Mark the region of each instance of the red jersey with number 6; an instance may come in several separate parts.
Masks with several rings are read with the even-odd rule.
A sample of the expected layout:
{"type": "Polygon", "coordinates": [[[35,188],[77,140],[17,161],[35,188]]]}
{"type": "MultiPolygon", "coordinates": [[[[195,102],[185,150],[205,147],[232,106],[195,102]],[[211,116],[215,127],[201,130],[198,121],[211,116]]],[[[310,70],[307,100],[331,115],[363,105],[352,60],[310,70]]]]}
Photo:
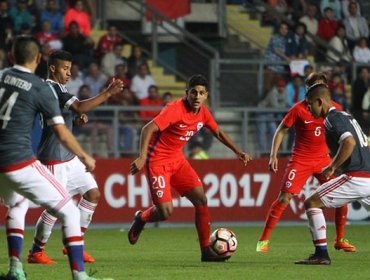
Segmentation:
{"type": "Polygon", "coordinates": [[[150,163],[163,164],[184,158],[183,149],[185,145],[198,131],[204,127],[208,128],[213,132],[217,130],[218,126],[213,117],[205,105],[204,104],[196,114],[191,111],[185,99],[179,99],[168,104],[153,120],[155,124],[159,127],[159,131],[152,136],[148,150],[148,159],[150,163]]]}
{"type": "MultiPolygon", "coordinates": [[[[324,118],[315,119],[309,110],[307,102],[304,100],[297,103],[293,106],[290,109],[283,119],[283,123],[288,127],[295,125],[296,136],[292,153],[292,160],[298,160],[299,158],[312,159],[318,159],[321,157],[327,157],[329,152],[326,144],[324,130],[324,118]]],[[[333,106],[335,106],[337,110],[342,110],[340,105],[332,101],[333,106]]]]}

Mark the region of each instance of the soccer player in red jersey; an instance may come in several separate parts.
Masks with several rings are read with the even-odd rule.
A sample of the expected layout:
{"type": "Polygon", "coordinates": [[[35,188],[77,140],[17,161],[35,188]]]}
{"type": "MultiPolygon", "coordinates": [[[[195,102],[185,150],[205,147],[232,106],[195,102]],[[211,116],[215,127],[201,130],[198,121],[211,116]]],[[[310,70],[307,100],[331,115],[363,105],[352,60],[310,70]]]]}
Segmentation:
{"type": "MultiPolygon", "coordinates": [[[[298,195],[301,191],[305,183],[310,176],[314,176],[322,184],[328,180],[322,176],[321,171],[330,164],[331,160],[325,140],[323,118],[315,119],[312,115],[308,108],[307,102],[304,100],[295,104],[288,112],[277,129],[274,136],[270,156],[269,165],[269,169],[276,173],[278,169],[278,161],[277,154],[284,136],[291,126],[295,125],[296,135],[293,151],[284,175],[282,182],[281,190],[276,200],[272,204],[267,215],[264,228],[256,247],[256,252],[268,252],[269,244],[269,236],[294,195],[298,195]]],[[[347,204],[340,208],[336,208],[335,216],[336,238],[334,245],[335,249],[350,252],[356,251],[356,247],[350,244],[344,237],[344,228],[348,209],[347,204]]],[[[309,87],[316,83],[328,84],[325,75],[320,73],[313,73],[306,79],[306,86],[309,87]]],[[[334,102],[332,103],[337,109],[341,110],[340,105],[334,102]]]]}
{"type": "Polygon", "coordinates": [[[137,211],[128,234],[129,243],[135,244],[146,223],[151,222],[163,221],[169,218],[173,211],[171,188],[175,189],[180,195],[189,199],[195,208],[195,222],[200,244],[202,261],[223,261],[227,258],[217,256],[210,248],[209,240],[210,234],[210,217],[207,204],[207,199],[205,195],[201,180],[185,158],[182,150],[185,145],[203,126],[211,130],[216,138],[226,146],[230,148],[245,165],[252,159],[249,155],[239,149],[225,132],[220,129],[211,114],[203,104],[208,98],[208,81],[201,75],[195,75],[189,78],[185,97],[170,103],[151,121],[142,128],[140,139],[140,155],[131,165],[131,174],[135,174],[145,166],[148,181],[154,205],[143,211],[137,211]]]}

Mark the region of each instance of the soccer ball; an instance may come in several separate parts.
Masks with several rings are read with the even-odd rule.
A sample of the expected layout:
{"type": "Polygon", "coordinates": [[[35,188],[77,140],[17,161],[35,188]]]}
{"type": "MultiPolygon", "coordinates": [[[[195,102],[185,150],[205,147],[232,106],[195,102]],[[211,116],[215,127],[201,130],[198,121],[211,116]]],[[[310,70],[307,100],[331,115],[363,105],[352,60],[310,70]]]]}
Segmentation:
{"type": "Polygon", "coordinates": [[[231,257],[231,256],[236,250],[237,246],[237,242],[236,235],[230,230],[226,228],[218,228],[212,233],[210,237],[211,247],[216,254],[220,256],[227,257],[231,257]]]}

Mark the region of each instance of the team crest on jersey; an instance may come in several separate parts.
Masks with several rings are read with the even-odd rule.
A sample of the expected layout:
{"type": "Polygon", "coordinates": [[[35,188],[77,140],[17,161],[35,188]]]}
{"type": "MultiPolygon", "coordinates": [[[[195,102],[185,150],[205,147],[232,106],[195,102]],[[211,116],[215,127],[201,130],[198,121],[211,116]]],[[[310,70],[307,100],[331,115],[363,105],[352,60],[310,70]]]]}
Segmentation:
{"type": "Polygon", "coordinates": [[[202,128],[204,124],[201,122],[200,121],[197,125],[197,130],[198,132],[201,128],[202,130],[202,128]]]}
{"type": "Polygon", "coordinates": [[[156,193],[156,194],[158,198],[162,198],[164,193],[162,192],[164,191],[158,190],[156,193]]]}
{"type": "Polygon", "coordinates": [[[290,188],[292,185],[293,184],[289,181],[285,181],[287,182],[285,184],[286,188],[290,188]]]}

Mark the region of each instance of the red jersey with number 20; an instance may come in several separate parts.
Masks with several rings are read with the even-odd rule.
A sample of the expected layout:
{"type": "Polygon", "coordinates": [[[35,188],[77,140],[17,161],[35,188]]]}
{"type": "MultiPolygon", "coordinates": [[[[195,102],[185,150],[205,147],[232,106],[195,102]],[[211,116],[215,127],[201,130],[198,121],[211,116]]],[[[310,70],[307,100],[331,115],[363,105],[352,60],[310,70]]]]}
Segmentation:
{"type": "Polygon", "coordinates": [[[186,99],[179,99],[168,104],[153,120],[155,124],[159,127],[159,131],[152,136],[148,150],[148,159],[150,163],[163,164],[184,158],[184,155],[182,151],[186,143],[203,127],[207,127],[213,132],[217,130],[218,126],[213,117],[206,106],[202,106],[197,114],[189,110],[186,99]]]}
{"type": "MultiPolygon", "coordinates": [[[[328,148],[326,144],[324,130],[324,118],[315,119],[312,115],[308,108],[307,102],[304,100],[297,103],[293,106],[290,109],[283,119],[283,123],[288,127],[295,125],[296,136],[292,153],[292,159],[297,160],[302,158],[307,159],[318,159],[321,157],[327,157],[329,153],[328,148]]],[[[342,110],[340,105],[332,101],[332,103],[338,110],[342,110]]]]}

